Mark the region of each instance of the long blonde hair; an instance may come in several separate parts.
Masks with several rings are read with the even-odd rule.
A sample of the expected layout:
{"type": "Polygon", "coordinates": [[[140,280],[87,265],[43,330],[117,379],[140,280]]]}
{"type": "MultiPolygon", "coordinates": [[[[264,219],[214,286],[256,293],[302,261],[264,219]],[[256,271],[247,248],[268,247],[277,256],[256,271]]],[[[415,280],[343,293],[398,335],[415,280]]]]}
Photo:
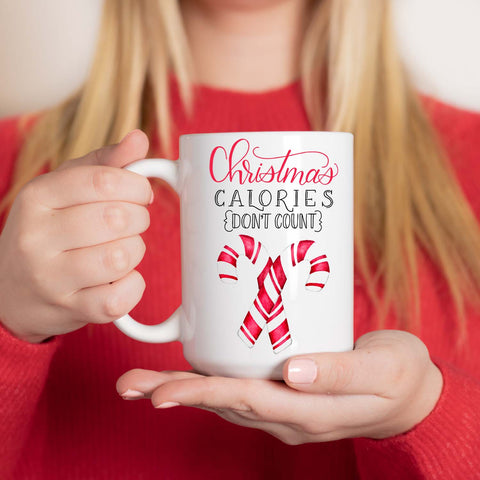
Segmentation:
{"type": "MultiPolygon", "coordinates": [[[[480,286],[480,235],[478,225],[452,174],[419,101],[406,76],[394,43],[387,0],[320,0],[311,2],[299,65],[305,105],[313,129],[349,131],[355,134],[355,230],[356,266],[382,319],[394,307],[404,328],[414,329],[419,310],[419,297],[417,275],[417,256],[419,249],[425,249],[443,274],[456,307],[460,338],[465,331],[465,299],[475,298],[480,286]]],[[[194,77],[178,2],[171,0],[106,0],[97,51],[89,77],[83,87],[68,100],[42,114],[28,133],[16,166],[13,187],[0,205],[1,210],[10,205],[22,185],[46,167],[54,169],[65,159],[77,157],[106,144],[116,143],[130,129],[141,128],[149,132],[156,128],[165,155],[170,151],[172,126],[169,102],[169,72],[173,73],[179,83],[182,100],[187,110],[192,100],[191,83],[194,77]]]]}

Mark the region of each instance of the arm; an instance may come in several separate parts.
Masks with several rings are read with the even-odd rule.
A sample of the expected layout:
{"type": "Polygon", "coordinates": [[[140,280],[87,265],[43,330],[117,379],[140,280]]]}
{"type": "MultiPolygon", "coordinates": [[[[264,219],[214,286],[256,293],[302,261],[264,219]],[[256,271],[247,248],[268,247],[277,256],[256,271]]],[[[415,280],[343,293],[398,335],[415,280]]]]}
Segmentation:
{"type": "MultiPolygon", "coordinates": [[[[149,142],[144,134],[135,132],[118,145],[103,148],[84,157],[66,162],[58,170],[37,177],[21,189],[11,208],[0,236],[0,478],[11,476],[30,432],[34,414],[42,419],[41,400],[51,360],[60,341],[54,337],[80,328],[89,323],[106,323],[126,313],[138,302],[144,287],[143,277],[134,269],[143,256],[144,246],[139,234],[148,228],[149,216],[146,207],[153,193],[146,178],[117,168],[145,155],[149,142]]],[[[8,188],[21,141],[16,118],[0,121],[0,200],[8,188]]]]}
{"type": "MultiPolygon", "coordinates": [[[[55,339],[36,345],[18,339],[5,329],[0,318],[0,437],[5,441],[0,442],[0,470],[3,476],[7,477],[12,474],[29,432],[31,420],[37,408],[39,399],[44,387],[51,360],[59,344],[59,340],[55,339]]],[[[13,174],[14,162],[18,154],[21,142],[21,136],[19,130],[17,117],[0,120],[0,199],[6,192],[13,174]]],[[[1,221],[4,215],[0,214],[1,221]]]]}
{"type": "Polygon", "coordinates": [[[0,469],[3,478],[8,478],[12,474],[28,435],[31,420],[37,408],[39,399],[44,387],[52,358],[59,344],[59,339],[53,339],[41,344],[32,344],[15,338],[0,324],[0,438],[4,440],[0,441],[0,469]]]}
{"type": "Polygon", "coordinates": [[[135,370],[126,373],[117,381],[117,391],[126,399],[150,398],[155,408],[168,408],[180,405],[193,406],[213,411],[232,423],[261,429],[289,444],[330,441],[342,438],[352,438],[356,449],[358,473],[362,479],[391,479],[395,480],[475,478],[480,469],[479,448],[480,416],[476,410],[480,400],[480,383],[443,362],[432,362],[423,344],[414,336],[403,332],[385,330],[370,333],[360,338],[353,352],[313,354],[306,356],[316,364],[316,373],[309,375],[309,365],[292,366],[293,359],[287,362],[285,373],[286,383],[201,376],[188,372],[158,372],[135,370]]]}
{"type": "MultiPolygon", "coordinates": [[[[442,479],[475,478],[480,470],[480,411],[480,383],[478,361],[472,366],[472,358],[468,367],[470,374],[464,369],[453,365],[446,360],[447,351],[440,355],[436,352],[432,359],[442,373],[444,385],[439,401],[430,415],[408,432],[387,439],[379,440],[360,438],[354,440],[358,468],[362,478],[369,479],[383,478],[396,479],[425,479],[436,478],[435,472],[442,472],[442,479]]],[[[480,115],[476,112],[468,112],[425,97],[423,101],[432,122],[439,134],[447,154],[451,161],[464,192],[476,215],[480,219],[480,213],[477,181],[479,173],[478,151],[480,126],[480,115]]],[[[478,348],[478,339],[474,338],[478,317],[469,318],[470,330],[469,350],[473,359],[478,348]]],[[[455,363],[461,363],[461,358],[457,358],[455,363]]]]}
{"type": "Polygon", "coordinates": [[[442,479],[475,478],[480,470],[480,382],[444,361],[434,361],[442,372],[444,383],[442,394],[436,406],[430,415],[408,432],[387,439],[379,440],[360,438],[354,440],[357,459],[357,465],[362,478],[371,480],[388,478],[392,480],[409,478],[408,480],[437,478],[438,472],[442,472],[442,479]]]}

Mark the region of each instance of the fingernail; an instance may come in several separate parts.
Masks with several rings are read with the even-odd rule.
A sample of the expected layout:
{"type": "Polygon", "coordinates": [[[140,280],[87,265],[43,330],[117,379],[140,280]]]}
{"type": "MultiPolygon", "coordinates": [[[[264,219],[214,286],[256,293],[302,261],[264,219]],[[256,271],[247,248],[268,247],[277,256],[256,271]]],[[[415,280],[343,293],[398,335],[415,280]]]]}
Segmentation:
{"type": "Polygon", "coordinates": [[[293,383],[302,384],[310,384],[314,382],[317,376],[317,367],[314,361],[310,359],[302,358],[300,359],[295,359],[290,362],[288,368],[288,380],[293,383]]]}
{"type": "Polygon", "coordinates": [[[151,196],[149,203],[147,204],[150,205],[153,203],[154,199],[154,195],[153,190],[151,196]]]}
{"type": "Polygon", "coordinates": [[[155,408],[157,408],[164,409],[173,407],[180,406],[180,403],[176,402],[168,401],[169,402],[164,402],[160,404],[155,406],[155,408]]]}
{"type": "Polygon", "coordinates": [[[121,397],[126,400],[134,400],[138,399],[145,398],[145,397],[144,393],[135,390],[127,389],[126,391],[121,394],[121,397]]]}

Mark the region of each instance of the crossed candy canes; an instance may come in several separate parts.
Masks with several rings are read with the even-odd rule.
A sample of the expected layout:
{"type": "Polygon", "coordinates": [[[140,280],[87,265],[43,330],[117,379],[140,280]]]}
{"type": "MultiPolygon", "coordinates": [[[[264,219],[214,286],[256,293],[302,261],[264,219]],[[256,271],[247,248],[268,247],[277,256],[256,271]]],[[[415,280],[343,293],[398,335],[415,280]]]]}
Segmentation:
{"type": "Polygon", "coordinates": [[[237,236],[233,244],[224,246],[217,260],[218,273],[221,280],[226,283],[234,283],[238,282],[237,267],[237,261],[240,255],[244,255],[254,265],[258,263],[261,267],[257,280],[259,290],[255,299],[238,331],[238,335],[250,348],[254,346],[263,329],[267,328],[274,353],[278,353],[288,347],[292,341],[281,295],[291,269],[303,261],[309,261],[311,266],[309,276],[305,285],[306,289],[317,292],[323,289],[327,281],[330,270],[326,255],[321,253],[318,244],[310,240],[304,240],[290,244],[273,262],[264,246],[252,237],[245,235],[237,236]]]}

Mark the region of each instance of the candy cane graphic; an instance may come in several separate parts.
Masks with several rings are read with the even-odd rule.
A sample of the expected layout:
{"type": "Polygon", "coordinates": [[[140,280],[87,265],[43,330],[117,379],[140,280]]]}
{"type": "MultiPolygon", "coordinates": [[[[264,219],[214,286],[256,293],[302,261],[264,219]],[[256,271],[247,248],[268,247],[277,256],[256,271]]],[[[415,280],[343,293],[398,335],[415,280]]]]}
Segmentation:
{"type": "Polygon", "coordinates": [[[259,242],[252,237],[245,235],[240,235],[234,238],[234,242],[224,246],[217,260],[217,266],[218,274],[221,280],[226,283],[235,283],[238,281],[237,262],[240,255],[243,255],[249,259],[253,265],[258,264],[262,265],[261,272],[257,279],[259,288],[272,263],[271,259],[265,247],[259,242]]]}
{"type": "Polygon", "coordinates": [[[254,265],[258,260],[263,266],[257,280],[259,291],[238,332],[239,336],[250,348],[254,346],[266,324],[274,353],[278,353],[288,347],[292,342],[287,319],[285,313],[281,294],[292,268],[306,260],[310,262],[310,273],[305,286],[309,290],[318,292],[325,286],[330,270],[326,255],[321,253],[318,244],[309,240],[305,240],[291,244],[273,263],[264,246],[251,237],[244,235],[240,235],[231,246],[225,245],[218,258],[217,263],[219,276],[224,282],[234,283],[238,280],[237,271],[237,260],[240,254],[244,254],[254,265]]]}
{"type": "Polygon", "coordinates": [[[305,285],[305,289],[317,292],[323,289],[328,279],[330,270],[327,258],[321,251],[318,244],[310,240],[303,240],[292,244],[282,252],[272,264],[244,321],[239,330],[241,338],[250,342],[250,346],[254,345],[259,334],[255,335],[248,335],[262,329],[266,324],[274,353],[278,353],[288,347],[292,342],[289,328],[282,301],[281,294],[291,270],[302,261],[310,261],[310,273],[305,285]]]}
{"type": "MultiPolygon", "coordinates": [[[[261,267],[257,280],[258,288],[261,288],[268,273],[273,263],[265,247],[261,243],[256,241],[253,237],[245,235],[241,235],[234,238],[233,243],[224,246],[217,260],[217,269],[219,277],[224,283],[235,283],[238,281],[237,262],[240,255],[243,255],[251,261],[253,265],[258,263],[261,267]]],[[[249,347],[253,347],[263,328],[247,315],[244,320],[245,327],[241,327],[238,333],[240,337],[249,347]]],[[[265,318],[262,323],[265,324],[265,318]]]]}

